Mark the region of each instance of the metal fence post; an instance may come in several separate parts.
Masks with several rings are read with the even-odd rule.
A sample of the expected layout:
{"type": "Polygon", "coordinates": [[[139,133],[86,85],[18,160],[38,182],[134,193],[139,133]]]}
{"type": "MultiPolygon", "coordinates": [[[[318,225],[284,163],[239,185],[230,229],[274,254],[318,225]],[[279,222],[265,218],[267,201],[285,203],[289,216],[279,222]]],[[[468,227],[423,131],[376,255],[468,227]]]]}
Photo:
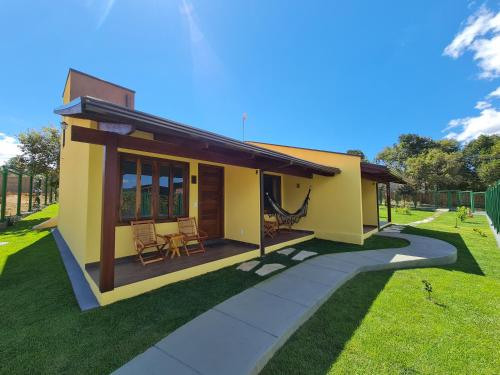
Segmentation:
{"type": "Polygon", "coordinates": [[[18,176],[18,180],[17,199],[17,206],[16,215],[19,216],[21,215],[21,207],[22,189],[22,180],[23,176],[21,172],[19,172],[18,176]]]}
{"type": "Polygon", "coordinates": [[[2,167],[2,178],[1,199],[0,219],[0,223],[5,221],[6,211],[6,206],[7,186],[8,170],[6,167],[2,167]]]}
{"type": "Polygon", "coordinates": [[[29,196],[28,207],[28,211],[31,212],[32,210],[32,204],[33,186],[33,175],[30,175],[29,184],[29,196]]]}

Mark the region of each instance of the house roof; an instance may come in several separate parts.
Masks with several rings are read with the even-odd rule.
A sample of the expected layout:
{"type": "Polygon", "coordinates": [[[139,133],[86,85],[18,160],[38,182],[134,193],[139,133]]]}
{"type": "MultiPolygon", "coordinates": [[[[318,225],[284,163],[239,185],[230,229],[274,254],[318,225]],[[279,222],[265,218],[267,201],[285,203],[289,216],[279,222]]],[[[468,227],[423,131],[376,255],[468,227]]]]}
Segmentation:
{"type": "Polygon", "coordinates": [[[264,164],[265,161],[272,162],[274,166],[279,161],[284,174],[289,169],[293,168],[303,170],[308,173],[330,176],[340,173],[340,169],[322,165],[246,143],[227,137],[174,121],[107,102],[93,97],[84,96],[75,99],[69,103],[55,109],[55,113],[64,116],[91,120],[101,122],[129,124],[134,125],[136,129],[149,132],[163,136],[163,140],[171,143],[177,141],[182,142],[188,147],[202,147],[208,152],[209,147],[213,147],[220,156],[237,154],[240,159],[242,155],[255,161],[255,165],[264,164]]]}
{"type": "Polygon", "coordinates": [[[362,162],[361,165],[361,173],[363,177],[374,181],[381,182],[392,182],[402,184],[408,183],[400,176],[395,172],[390,170],[388,167],[372,163],[362,162]]]}

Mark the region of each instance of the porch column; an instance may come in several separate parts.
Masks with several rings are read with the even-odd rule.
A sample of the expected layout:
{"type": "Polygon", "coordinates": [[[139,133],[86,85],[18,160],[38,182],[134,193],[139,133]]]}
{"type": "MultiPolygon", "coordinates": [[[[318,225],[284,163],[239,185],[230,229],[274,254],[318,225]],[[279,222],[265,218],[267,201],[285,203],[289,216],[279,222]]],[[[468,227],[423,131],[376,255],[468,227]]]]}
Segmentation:
{"type": "Polygon", "coordinates": [[[391,201],[390,186],[390,182],[387,182],[386,185],[386,193],[387,211],[387,216],[388,222],[392,222],[391,211],[391,201]]]}
{"type": "Polygon", "coordinates": [[[119,160],[117,148],[117,136],[109,137],[108,143],[104,146],[103,181],[102,208],[101,237],[100,260],[100,273],[99,288],[101,292],[106,292],[114,289],[114,271],[115,249],[115,227],[117,220],[117,214],[119,198],[119,160]]]}
{"type": "Polygon", "coordinates": [[[375,182],[376,190],[376,203],[377,221],[377,227],[379,231],[380,229],[380,225],[379,208],[379,186],[378,182],[375,182]]]}
{"type": "Polygon", "coordinates": [[[265,200],[264,193],[264,170],[259,169],[260,201],[260,250],[261,256],[265,256],[264,238],[265,234],[264,229],[264,198],[265,200]]]}

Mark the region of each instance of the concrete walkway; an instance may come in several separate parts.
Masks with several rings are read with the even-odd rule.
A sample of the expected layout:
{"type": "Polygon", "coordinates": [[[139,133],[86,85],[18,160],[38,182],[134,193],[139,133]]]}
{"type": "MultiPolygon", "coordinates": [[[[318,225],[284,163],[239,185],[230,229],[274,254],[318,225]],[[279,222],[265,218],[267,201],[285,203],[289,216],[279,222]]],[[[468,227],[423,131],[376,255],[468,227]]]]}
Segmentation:
{"type": "Polygon", "coordinates": [[[257,374],[272,356],[300,326],[342,285],[358,273],[368,271],[417,267],[427,267],[455,263],[457,255],[455,247],[446,242],[430,238],[400,233],[379,233],[385,236],[410,240],[411,244],[406,248],[363,251],[333,254],[317,256],[286,270],[223,302],[181,327],[116,371],[115,374],[135,374],[220,375],[257,374]]]}

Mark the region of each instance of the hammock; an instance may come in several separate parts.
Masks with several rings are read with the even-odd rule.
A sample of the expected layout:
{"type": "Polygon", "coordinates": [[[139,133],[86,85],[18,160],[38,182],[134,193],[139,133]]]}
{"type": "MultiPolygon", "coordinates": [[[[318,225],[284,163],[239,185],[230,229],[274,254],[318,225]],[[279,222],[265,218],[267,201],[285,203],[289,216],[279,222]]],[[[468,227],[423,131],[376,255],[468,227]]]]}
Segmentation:
{"type": "Polygon", "coordinates": [[[285,225],[291,230],[291,226],[298,223],[303,216],[304,218],[307,214],[308,205],[310,197],[310,188],[306,197],[301,207],[296,211],[292,213],[287,211],[281,207],[271,198],[266,191],[266,196],[276,217],[279,226],[285,225]]]}

